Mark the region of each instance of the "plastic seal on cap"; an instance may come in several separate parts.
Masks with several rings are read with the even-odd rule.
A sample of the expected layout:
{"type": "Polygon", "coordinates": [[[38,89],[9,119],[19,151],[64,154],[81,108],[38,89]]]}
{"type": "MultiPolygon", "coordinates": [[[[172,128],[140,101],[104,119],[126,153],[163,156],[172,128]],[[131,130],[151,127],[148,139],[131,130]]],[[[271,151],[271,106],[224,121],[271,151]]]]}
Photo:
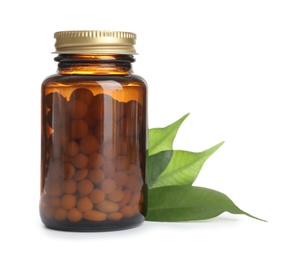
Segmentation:
{"type": "Polygon", "coordinates": [[[136,42],[136,34],[130,32],[112,31],[59,31],[54,34],[54,38],[56,39],[55,46],[55,53],[64,54],[125,54],[137,54],[134,46],[136,42]]]}

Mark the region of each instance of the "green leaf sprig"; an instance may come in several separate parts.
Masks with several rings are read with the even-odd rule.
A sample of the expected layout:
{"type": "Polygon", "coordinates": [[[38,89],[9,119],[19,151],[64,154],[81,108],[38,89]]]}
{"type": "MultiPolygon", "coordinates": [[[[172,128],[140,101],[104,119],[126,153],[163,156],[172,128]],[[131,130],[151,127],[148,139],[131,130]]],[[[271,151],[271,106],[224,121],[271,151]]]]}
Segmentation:
{"type": "Polygon", "coordinates": [[[148,189],[148,203],[146,217],[147,221],[173,222],[184,221],[204,220],[216,217],[224,212],[228,212],[232,214],[243,214],[247,216],[258,220],[265,221],[247,213],[236,206],[232,200],[226,195],[222,193],[208,188],[193,186],[194,183],[204,163],[224,142],[222,142],[202,152],[194,152],[179,150],[173,150],[173,142],[182,123],[188,117],[189,113],[178,120],[164,128],[154,128],[149,130],[149,143],[147,159],[147,168],[146,181],[148,189]]]}

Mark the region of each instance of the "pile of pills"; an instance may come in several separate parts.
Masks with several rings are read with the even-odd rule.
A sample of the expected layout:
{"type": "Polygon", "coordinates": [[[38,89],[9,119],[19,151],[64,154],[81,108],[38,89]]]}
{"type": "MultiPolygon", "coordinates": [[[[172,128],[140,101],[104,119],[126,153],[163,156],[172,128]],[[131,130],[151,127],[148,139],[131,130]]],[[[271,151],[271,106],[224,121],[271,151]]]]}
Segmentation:
{"type": "Polygon", "coordinates": [[[94,95],[91,90],[84,88],[78,88],[73,91],[68,99],[56,91],[46,94],[44,102],[45,106],[43,118],[43,137],[44,146],[42,166],[42,181],[40,211],[43,218],[61,222],[76,223],[82,221],[118,221],[131,218],[141,213],[142,204],[144,199],[142,189],[144,182],[144,174],[145,132],[145,126],[142,119],[143,115],[143,109],[140,103],[134,100],[126,102],[120,102],[108,95],[104,94],[94,95]]]}

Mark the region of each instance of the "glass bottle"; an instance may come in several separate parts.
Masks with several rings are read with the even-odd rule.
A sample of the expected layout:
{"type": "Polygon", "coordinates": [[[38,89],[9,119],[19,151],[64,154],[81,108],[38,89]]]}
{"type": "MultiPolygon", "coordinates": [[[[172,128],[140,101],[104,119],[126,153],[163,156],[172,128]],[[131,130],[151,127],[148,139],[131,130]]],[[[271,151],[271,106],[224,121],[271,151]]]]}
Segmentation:
{"type": "Polygon", "coordinates": [[[130,228],[140,225],[144,220],[144,213],[146,205],[145,184],[145,161],[147,145],[147,86],[143,78],[133,74],[132,67],[135,51],[134,47],[136,35],[132,33],[109,31],[67,31],[55,33],[58,70],[56,74],[45,79],[42,85],[41,124],[41,179],[40,212],[41,220],[48,228],[71,231],[99,231],[118,230],[130,228]]]}

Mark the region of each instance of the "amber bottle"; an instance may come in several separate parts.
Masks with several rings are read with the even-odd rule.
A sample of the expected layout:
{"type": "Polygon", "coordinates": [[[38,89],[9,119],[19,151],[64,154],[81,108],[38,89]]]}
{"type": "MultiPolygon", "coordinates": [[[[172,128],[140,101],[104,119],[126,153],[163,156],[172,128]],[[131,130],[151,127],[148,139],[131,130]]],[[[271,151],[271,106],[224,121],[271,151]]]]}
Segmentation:
{"type": "Polygon", "coordinates": [[[40,213],[42,221],[47,227],[60,230],[75,231],[97,231],[118,230],[130,228],[137,226],[143,222],[146,205],[145,182],[145,167],[147,123],[147,90],[146,83],[142,77],[133,74],[132,67],[135,52],[134,47],[136,37],[134,33],[101,31],[68,31],[55,33],[58,68],[58,73],[45,79],[42,85],[41,124],[41,180],[40,213]]]}

